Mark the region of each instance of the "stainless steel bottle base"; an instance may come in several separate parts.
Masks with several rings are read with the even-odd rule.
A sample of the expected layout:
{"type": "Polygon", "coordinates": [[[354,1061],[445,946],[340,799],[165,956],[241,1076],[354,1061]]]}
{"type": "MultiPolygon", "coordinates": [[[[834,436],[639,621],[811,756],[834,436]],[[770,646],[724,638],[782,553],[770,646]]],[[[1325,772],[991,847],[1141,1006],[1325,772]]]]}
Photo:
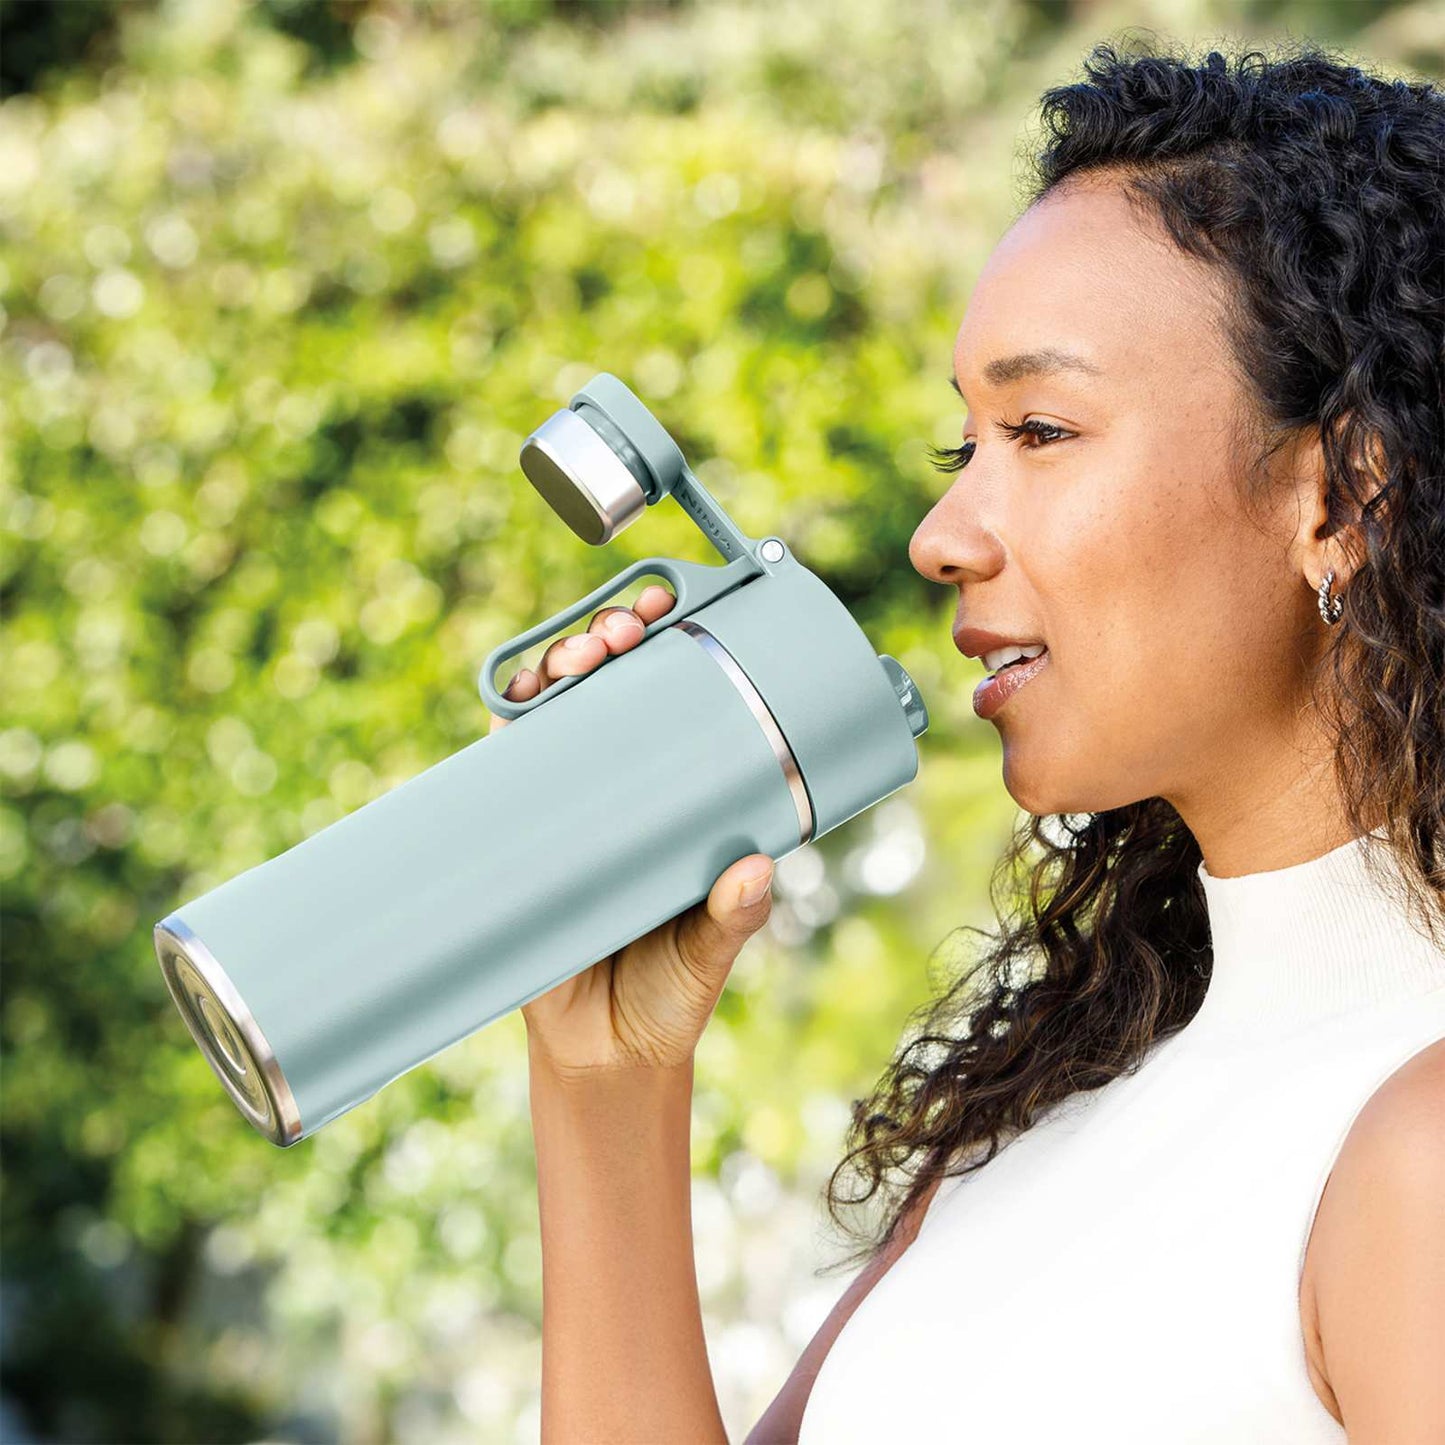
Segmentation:
{"type": "Polygon", "coordinates": [[[302,1124],[293,1094],[264,1035],[226,973],[201,939],[174,913],[155,925],[154,942],[166,985],[193,1038],[242,1114],[257,1130],[279,1146],[291,1145],[301,1136],[302,1124]]]}
{"type": "Polygon", "coordinates": [[[775,718],[751,680],[733,656],[709,630],[689,619],[684,619],[672,625],[693,637],[717,663],[744,700],[769,742],[781,768],[797,814],[801,846],[811,840],[815,825],[815,815],[807,789],[795,756],[775,718]]]}

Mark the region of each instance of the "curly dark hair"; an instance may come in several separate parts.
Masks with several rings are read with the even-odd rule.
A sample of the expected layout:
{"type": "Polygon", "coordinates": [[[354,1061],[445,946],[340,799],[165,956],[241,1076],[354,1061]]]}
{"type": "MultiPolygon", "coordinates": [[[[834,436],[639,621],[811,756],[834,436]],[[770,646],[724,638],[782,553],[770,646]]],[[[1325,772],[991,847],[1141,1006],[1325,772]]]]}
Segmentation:
{"type": "MultiPolygon", "coordinates": [[[[1445,191],[1445,95],[1430,83],[1375,77],[1311,41],[1226,56],[1212,49],[1199,64],[1154,52],[1150,39],[1099,42],[1084,61],[1085,79],[1046,90],[1041,101],[1046,138],[1029,171],[1026,205],[1079,173],[1103,171],[1188,254],[1218,268],[1228,296],[1227,346],[1252,394],[1258,463],[1242,470],[1241,499],[1251,503],[1266,484],[1263,461],[1292,438],[1318,436],[1327,473],[1328,507],[1358,564],[1342,594],[1344,611],[1312,684],[1333,745],[1336,783],[1353,836],[1375,832],[1395,867],[1368,866],[1438,942],[1445,933],[1445,191]]],[[[868,1099],[855,1101],[844,1154],[825,1187],[831,1218],[883,1191],[889,1202],[862,1247],[828,1268],[839,1269],[884,1250],[915,1203],[941,1178],[979,1169],[1053,1103],[1137,1069],[1150,1046],[1189,1023],[1209,986],[1212,952],[1197,843],[1173,805],[1156,796],[1093,814],[1024,815],[988,884],[999,927],[980,958],[909,1018],[904,1042],[868,1099]],[[844,1198],[838,1181],[852,1171],[868,1187],[844,1198]]]]}

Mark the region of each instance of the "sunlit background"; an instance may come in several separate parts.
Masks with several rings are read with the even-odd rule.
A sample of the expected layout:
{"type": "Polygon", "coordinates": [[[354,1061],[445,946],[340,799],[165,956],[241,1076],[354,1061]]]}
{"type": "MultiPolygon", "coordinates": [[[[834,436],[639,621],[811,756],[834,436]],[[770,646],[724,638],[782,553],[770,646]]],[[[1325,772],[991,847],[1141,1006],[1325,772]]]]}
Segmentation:
{"type": "Polygon", "coordinates": [[[7,1441],[533,1442],[539,1437],[540,1261],[523,1024],[515,1013],[458,1044],[287,1152],[255,1135],[224,1094],[165,992],[149,935],[158,917],[383,794],[487,731],[475,674],[488,651],[645,555],[718,560],[674,503],[656,507],[606,549],[585,547],[549,511],[515,467],[522,438],[600,369],[620,375],[654,410],[746,533],[781,535],[919,684],[933,716],[916,782],[780,864],[772,922],[745,950],[699,1050],[693,1146],[697,1259],[712,1366],[732,1437],[748,1432],[844,1285],[819,1192],[840,1151],[849,1110],[898,1047],[906,1023],[991,920],[987,878],[1017,814],[1000,781],[998,735],[969,706],[980,672],[948,640],[955,596],[912,572],[907,541],[948,480],[930,471],[924,447],[956,442],[962,408],[946,383],[953,337],[979,266],[1012,217],[1040,90],[1073,77],[1089,44],[1132,25],[1188,45],[1309,35],[1403,74],[1445,69],[1442,5],[1338,3],[787,0],[781,3],[265,3],[0,0],[0,500],[4,715],[0,722],[0,884],[3,888],[3,1439],[7,1441]]]}

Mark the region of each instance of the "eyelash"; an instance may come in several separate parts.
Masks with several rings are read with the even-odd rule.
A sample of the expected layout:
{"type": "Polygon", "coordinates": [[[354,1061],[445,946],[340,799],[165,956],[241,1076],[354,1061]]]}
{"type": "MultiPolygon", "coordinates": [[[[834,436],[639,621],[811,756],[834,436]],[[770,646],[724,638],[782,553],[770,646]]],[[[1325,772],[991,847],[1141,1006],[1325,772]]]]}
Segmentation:
{"type": "MultiPolygon", "coordinates": [[[[1054,424],[1037,418],[1029,418],[1021,424],[999,423],[1001,429],[1010,440],[1017,440],[1026,435],[1035,437],[1041,447],[1071,434],[1054,424]]],[[[931,464],[938,472],[951,473],[961,471],[974,452],[966,449],[977,446],[972,442],[966,442],[961,446],[944,448],[928,447],[932,455],[931,464]]]]}

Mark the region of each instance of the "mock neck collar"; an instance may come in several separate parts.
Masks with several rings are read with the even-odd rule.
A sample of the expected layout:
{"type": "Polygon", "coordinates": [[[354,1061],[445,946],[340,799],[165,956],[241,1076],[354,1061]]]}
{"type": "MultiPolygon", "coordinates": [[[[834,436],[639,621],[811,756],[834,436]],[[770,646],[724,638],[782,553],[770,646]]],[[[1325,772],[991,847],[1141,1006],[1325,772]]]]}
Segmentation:
{"type": "Polygon", "coordinates": [[[1400,868],[1379,829],[1299,864],[1232,877],[1214,878],[1201,861],[1197,870],[1204,892],[1213,947],[1213,965],[1206,997],[1190,1026],[1191,1033],[1219,1030],[1230,1033],[1275,1032],[1445,987],[1445,956],[1409,918],[1403,901],[1391,891],[1400,868]]]}

